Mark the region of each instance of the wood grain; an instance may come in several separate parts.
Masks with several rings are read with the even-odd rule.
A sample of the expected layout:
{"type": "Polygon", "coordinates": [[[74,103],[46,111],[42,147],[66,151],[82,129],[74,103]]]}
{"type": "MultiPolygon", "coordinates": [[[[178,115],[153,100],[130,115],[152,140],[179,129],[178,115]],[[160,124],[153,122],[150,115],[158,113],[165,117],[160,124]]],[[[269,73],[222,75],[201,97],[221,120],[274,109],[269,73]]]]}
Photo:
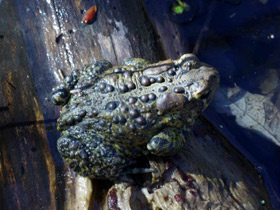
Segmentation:
{"type": "MultiPolygon", "coordinates": [[[[176,58],[181,53],[189,52],[188,43],[184,41],[184,45],[177,25],[171,22],[164,22],[152,16],[153,12],[159,12],[162,7],[156,7],[153,11],[151,5],[147,7],[147,1],[133,1],[129,0],[113,1],[87,1],[75,0],[63,1],[49,0],[45,1],[11,0],[9,1],[0,1],[0,130],[0,199],[1,209],[80,209],[93,208],[98,209],[102,204],[105,194],[111,183],[96,181],[88,183],[88,179],[77,177],[65,167],[60,156],[57,151],[56,144],[59,134],[56,130],[55,120],[59,115],[59,108],[53,106],[49,99],[52,88],[60,82],[60,71],[66,74],[75,69],[99,59],[106,59],[115,64],[120,63],[126,57],[141,57],[154,62],[165,59],[165,55],[171,58],[176,58]],[[82,24],[82,11],[89,8],[96,4],[98,8],[96,20],[90,25],[82,24]],[[80,190],[85,185],[90,186],[87,190],[87,195],[90,200],[84,207],[81,203],[80,190]]],[[[207,122],[203,122],[206,127],[207,122]]]]}

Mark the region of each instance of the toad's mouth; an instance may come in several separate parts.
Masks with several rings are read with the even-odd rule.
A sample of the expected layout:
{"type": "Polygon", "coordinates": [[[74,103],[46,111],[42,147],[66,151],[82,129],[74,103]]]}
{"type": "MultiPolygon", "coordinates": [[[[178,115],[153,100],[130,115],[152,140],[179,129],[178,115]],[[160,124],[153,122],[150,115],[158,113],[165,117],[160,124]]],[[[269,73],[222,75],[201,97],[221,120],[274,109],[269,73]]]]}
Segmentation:
{"type": "Polygon", "coordinates": [[[207,90],[209,91],[204,92],[200,97],[200,99],[208,99],[211,93],[211,91],[207,90]]]}
{"type": "Polygon", "coordinates": [[[193,93],[193,98],[198,99],[204,99],[208,98],[209,95],[209,91],[207,90],[205,91],[198,91],[193,93]]]}

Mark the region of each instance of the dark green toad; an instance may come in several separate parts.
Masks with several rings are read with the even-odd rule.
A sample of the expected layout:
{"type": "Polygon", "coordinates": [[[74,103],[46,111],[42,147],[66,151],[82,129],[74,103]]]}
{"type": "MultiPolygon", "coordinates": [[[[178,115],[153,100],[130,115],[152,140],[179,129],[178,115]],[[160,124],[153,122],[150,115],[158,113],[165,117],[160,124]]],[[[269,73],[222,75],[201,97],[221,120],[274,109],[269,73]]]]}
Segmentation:
{"type": "Polygon", "coordinates": [[[53,91],[52,102],[57,105],[64,105],[57,123],[57,128],[62,134],[57,143],[59,152],[72,169],[82,175],[97,178],[115,179],[128,172],[128,166],[134,163],[135,158],[142,155],[152,154],[160,156],[173,155],[183,147],[185,140],[182,134],[183,127],[190,125],[209,104],[218,88],[219,80],[219,74],[214,68],[200,62],[194,54],[186,54],[177,60],[168,60],[153,64],[138,58],[126,59],[121,66],[112,66],[107,60],[99,61],[80,70],[76,70],[66,77],[63,83],[53,91]]]}

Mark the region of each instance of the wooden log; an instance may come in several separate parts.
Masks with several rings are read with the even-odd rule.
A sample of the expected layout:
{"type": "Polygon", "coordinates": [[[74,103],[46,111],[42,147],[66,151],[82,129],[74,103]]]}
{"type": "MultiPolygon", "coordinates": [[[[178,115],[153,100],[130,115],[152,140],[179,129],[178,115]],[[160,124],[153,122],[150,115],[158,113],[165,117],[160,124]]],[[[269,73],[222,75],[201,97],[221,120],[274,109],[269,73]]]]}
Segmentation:
{"type": "Polygon", "coordinates": [[[81,184],[80,180],[65,177],[66,170],[56,148],[56,141],[59,136],[54,123],[59,114],[59,108],[54,107],[50,102],[49,98],[52,88],[60,82],[59,69],[66,74],[75,68],[79,68],[88,63],[93,62],[98,59],[107,59],[115,64],[120,62],[123,58],[132,56],[141,57],[154,61],[161,60],[163,56],[150,23],[143,12],[137,1],[106,2],[102,1],[69,1],[65,2],[57,1],[16,1],[0,1],[0,44],[1,92],[0,147],[1,154],[0,175],[0,198],[2,206],[6,209],[62,209],[67,206],[77,203],[74,184],[81,184]],[[83,14],[80,12],[95,4],[99,7],[96,21],[91,25],[85,25],[81,23],[83,14]],[[65,203],[65,194],[67,199],[65,203]]]}
{"type": "MultiPolygon", "coordinates": [[[[0,105],[0,197],[1,209],[62,209],[86,209],[91,207],[100,208],[105,195],[111,184],[107,182],[94,181],[93,186],[89,179],[77,177],[65,167],[56,148],[56,141],[59,136],[55,126],[55,121],[59,114],[59,108],[54,107],[49,100],[51,89],[60,82],[60,73],[67,74],[72,70],[99,59],[106,59],[115,64],[119,63],[126,57],[141,57],[154,62],[164,59],[164,54],[152,25],[145,14],[142,2],[125,0],[119,1],[55,1],[48,0],[44,1],[10,0],[12,1],[0,1],[0,76],[1,80],[0,105]],[[96,4],[98,8],[97,16],[92,25],[85,25],[81,23],[82,11],[96,4]],[[84,189],[85,195],[81,196],[81,189],[84,189]]],[[[168,56],[175,58],[177,53],[172,51],[168,56]]],[[[165,43],[165,37],[160,40],[165,43]]],[[[207,126],[206,121],[202,125],[207,126]]]]}

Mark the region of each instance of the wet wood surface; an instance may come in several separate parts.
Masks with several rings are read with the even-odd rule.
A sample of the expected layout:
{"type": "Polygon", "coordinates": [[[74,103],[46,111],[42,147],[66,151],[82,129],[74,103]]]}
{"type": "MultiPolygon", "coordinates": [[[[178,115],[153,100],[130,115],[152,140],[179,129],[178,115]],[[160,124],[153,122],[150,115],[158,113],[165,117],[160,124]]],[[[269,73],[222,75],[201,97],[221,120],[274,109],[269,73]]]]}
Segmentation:
{"type": "Polygon", "coordinates": [[[75,203],[75,195],[67,193],[65,189],[70,188],[70,192],[74,191],[75,187],[67,185],[64,165],[56,149],[56,141],[59,135],[55,127],[55,121],[59,114],[59,109],[51,104],[49,99],[52,88],[60,82],[59,69],[66,74],[72,70],[99,59],[106,59],[115,64],[119,63],[124,58],[132,56],[142,57],[154,61],[162,60],[163,56],[152,27],[143,11],[143,7],[136,1],[107,2],[101,1],[16,1],[0,1],[0,74],[1,78],[0,109],[0,202],[4,209],[63,209],[65,204],[65,195],[75,203]],[[98,13],[95,22],[91,25],[82,24],[83,11],[94,5],[98,5],[98,13]]]}
{"type": "MultiPolygon", "coordinates": [[[[20,0],[0,1],[0,132],[0,199],[1,209],[77,209],[76,203],[79,198],[76,186],[79,186],[79,180],[67,176],[75,177],[64,165],[56,149],[56,144],[59,134],[56,130],[55,120],[59,115],[59,108],[53,106],[49,99],[52,88],[60,82],[60,72],[66,74],[72,70],[99,59],[106,59],[115,64],[120,63],[125,57],[141,57],[154,62],[170,57],[175,58],[182,53],[189,52],[187,42],[182,43],[180,36],[180,28],[173,22],[167,21],[163,27],[162,22],[152,16],[153,12],[160,12],[160,7],[153,8],[148,1],[131,1],[127,0],[117,1],[84,1],[80,0],[62,1],[34,1],[20,0]],[[98,8],[96,20],[90,25],[85,25],[81,23],[83,11],[96,4],[98,8]]],[[[93,181],[92,191],[88,191],[93,200],[97,199],[96,190],[101,189],[100,185],[93,181]]]]}

